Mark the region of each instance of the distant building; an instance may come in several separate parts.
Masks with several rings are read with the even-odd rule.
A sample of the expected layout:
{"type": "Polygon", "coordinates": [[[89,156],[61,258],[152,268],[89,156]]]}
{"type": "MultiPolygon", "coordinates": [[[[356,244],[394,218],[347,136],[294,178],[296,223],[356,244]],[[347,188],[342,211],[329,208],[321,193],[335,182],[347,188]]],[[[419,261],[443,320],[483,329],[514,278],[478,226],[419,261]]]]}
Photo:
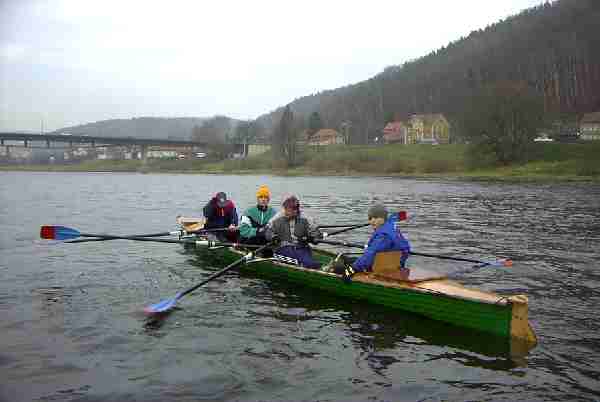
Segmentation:
{"type": "Polygon", "coordinates": [[[408,131],[409,143],[428,143],[432,144],[439,143],[449,143],[450,137],[450,124],[444,116],[445,115],[437,113],[438,114],[420,114],[412,115],[408,121],[409,129],[408,131]]]}
{"type": "Polygon", "coordinates": [[[308,145],[315,145],[322,146],[327,145],[344,144],[344,139],[342,134],[337,131],[333,129],[321,129],[311,136],[308,145]]]}
{"type": "Polygon", "coordinates": [[[390,122],[384,127],[383,132],[383,140],[386,144],[395,143],[408,144],[408,128],[405,123],[398,121],[393,121],[395,122],[390,122]]]}
{"type": "Polygon", "coordinates": [[[247,148],[247,152],[248,156],[259,155],[271,150],[271,145],[269,144],[248,144],[247,148]]]}
{"type": "Polygon", "coordinates": [[[450,125],[444,115],[439,114],[416,114],[411,116],[407,122],[396,121],[388,123],[383,130],[383,135],[385,143],[393,143],[412,144],[421,143],[430,144],[449,143],[450,137],[450,125]]]}
{"type": "Polygon", "coordinates": [[[585,140],[600,140],[600,112],[596,112],[592,113],[588,113],[584,115],[580,122],[580,139],[585,140]]]}

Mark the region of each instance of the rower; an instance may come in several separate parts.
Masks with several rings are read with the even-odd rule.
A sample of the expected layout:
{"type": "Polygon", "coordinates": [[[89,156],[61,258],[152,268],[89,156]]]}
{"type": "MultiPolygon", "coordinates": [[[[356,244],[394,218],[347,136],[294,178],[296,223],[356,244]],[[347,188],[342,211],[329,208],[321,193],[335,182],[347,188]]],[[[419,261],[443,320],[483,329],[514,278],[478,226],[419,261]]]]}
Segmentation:
{"type": "Polygon", "coordinates": [[[255,244],[259,245],[266,244],[267,242],[265,235],[266,226],[270,219],[276,214],[276,210],[269,205],[271,194],[269,188],[263,185],[258,188],[256,195],[257,202],[255,206],[248,208],[241,217],[241,222],[239,227],[239,231],[241,238],[241,242],[249,244],[255,244]]]}
{"type": "Polygon", "coordinates": [[[323,237],[317,226],[306,216],[300,210],[300,202],[297,197],[293,195],[286,196],[282,204],[283,210],[279,212],[271,219],[267,225],[265,235],[267,241],[271,241],[276,240],[280,243],[278,248],[274,250],[274,256],[286,262],[293,263],[306,268],[317,269],[321,266],[313,257],[309,243],[315,240],[323,237]]]}
{"type": "Polygon", "coordinates": [[[238,219],[236,208],[233,201],[227,199],[226,193],[222,192],[218,192],[203,208],[203,213],[206,220],[204,225],[204,229],[227,229],[222,232],[216,231],[215,235],[218,240],[235,242],[237,241],[238,219]]]}
{"type": "Polygon", "coordinates": [[[400,269],[405,268],[406,261],[410,252],[410,245],[408,241],[402,234],[399,228],[398,214],[392,214],[388,219],[388,210],[382,205],[375,205],[368,210],[368,220],[374,231],[362,256],[351,264],[342,257],[335,260],[330,269],[337,274],[341,274],[344,281],[349,282],[354,274],[358,272],[371,272],[377,254],[390,251],[400,251],[399,264],[400,269]]]}

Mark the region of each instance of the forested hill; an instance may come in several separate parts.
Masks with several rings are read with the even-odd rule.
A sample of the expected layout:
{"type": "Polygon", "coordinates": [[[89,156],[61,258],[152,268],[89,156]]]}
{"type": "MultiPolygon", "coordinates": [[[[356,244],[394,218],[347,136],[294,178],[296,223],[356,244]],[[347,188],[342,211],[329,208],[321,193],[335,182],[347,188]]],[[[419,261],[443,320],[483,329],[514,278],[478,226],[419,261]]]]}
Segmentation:
{"type": "Polygon", "coordinates": [[[57,133],[64,132],[74,134],[114,137],[133,137],[138,138],[161,139],[191,140],[194,126],[202,126],[207,119],[191,117],[177,118],[139,117],[140,118],[122,119],[114,119],[101,121],[70,127],[66,127],[56,131],[57,133]]]}
{"type": "MultiPolygon", "coordinates": [[[[465,100],[481,87],[501,81],[521,81],[527,83],[543,96],[546,112],[561,119],[575,119],[585,112],[600,111],[600,0],[560,0],[538,6],[477,31],[421,58],[398,66],[389,67],[375,77],[360,83],[300,98],[290,103],[296,118],[305,121],[312,111],[319,112],[325,127],[338,128],[344,120],[352,123],[351,143],[364,143],[368,137],[376,136],[385,123],[395,117],[402,119],[414,113],[443,113],[451,119],[465,112],[465,100]]],[[[268,135],[279,121],[284,106],[257,119],[268,135]]]]}

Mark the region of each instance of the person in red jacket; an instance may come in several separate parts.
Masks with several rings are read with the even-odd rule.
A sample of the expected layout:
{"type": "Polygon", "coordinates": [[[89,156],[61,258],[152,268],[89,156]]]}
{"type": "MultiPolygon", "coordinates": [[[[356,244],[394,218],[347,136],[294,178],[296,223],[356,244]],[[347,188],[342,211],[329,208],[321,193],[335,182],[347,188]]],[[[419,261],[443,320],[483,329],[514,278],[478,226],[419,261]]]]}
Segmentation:
{"type": "Polygon", "coordinates": [[[205,229],[216,229],[227,228],[227,231],[215,232],[216,237],[221,241],[237,242],[238,217],[235,205],[232,200],[228,200],[226,194],[223,192],[219,192],[203,207],[203,213],[206,220],[204,226],[205,229]]]}

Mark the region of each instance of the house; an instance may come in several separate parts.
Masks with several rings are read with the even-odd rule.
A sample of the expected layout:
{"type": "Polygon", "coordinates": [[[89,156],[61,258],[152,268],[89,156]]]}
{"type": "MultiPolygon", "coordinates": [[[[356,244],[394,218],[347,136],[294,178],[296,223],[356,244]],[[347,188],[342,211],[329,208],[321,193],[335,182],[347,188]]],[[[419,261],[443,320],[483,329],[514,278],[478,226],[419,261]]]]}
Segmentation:
{"type": "Polygon", "coordinates": [[[383,139],[386,144],[395,143],[407,144],[408,136],[408,128],[403,122],[397,121],[393,121],[395,122],[390,122],[384,127],[383,132],[383,139]]]}
{"type": "Polygon", "coordinates": [[[588,113],[584,115],[580,122],[580,139],[585,140],[600,140],[600,112],[596,112],[592,113],[588,113]]]}
{"type": "Polygon", "coordinates": [[[450,124],[444,116],[445,115],[437,113],[438,114],[415,114],[410,117],[408,123],[409,128],[408,133],[408,143],[428,143],[432,144],[439,143],[449,143],[450,135],[450,124]]]}
{"type": "Polygon", "coordinates": [[[342,134],[337,131],[333,129],[321,129],[310,137],[309,145],[319,145],[317,146],[340,144],[344,144],[345,142],[342,134]]]}
{"type": "Polygon", "coordinates": [[[390,143],[414,144],[419,143],[430,144],[449,143],[450,135],[450,125],[446,118],[441,114],[416,114],[411,116],[407,122],[394,121],[387,124],[383,130],[384,142],[390,143]]]}
{"type": "Polygon", "coordinates": [[[267,152],[271,150],[271,145],[269,144],[264,144],[260,143],[262,144],[248,144],[247,151],[247,155],[250,156],[262,154],[267,152]]]}

